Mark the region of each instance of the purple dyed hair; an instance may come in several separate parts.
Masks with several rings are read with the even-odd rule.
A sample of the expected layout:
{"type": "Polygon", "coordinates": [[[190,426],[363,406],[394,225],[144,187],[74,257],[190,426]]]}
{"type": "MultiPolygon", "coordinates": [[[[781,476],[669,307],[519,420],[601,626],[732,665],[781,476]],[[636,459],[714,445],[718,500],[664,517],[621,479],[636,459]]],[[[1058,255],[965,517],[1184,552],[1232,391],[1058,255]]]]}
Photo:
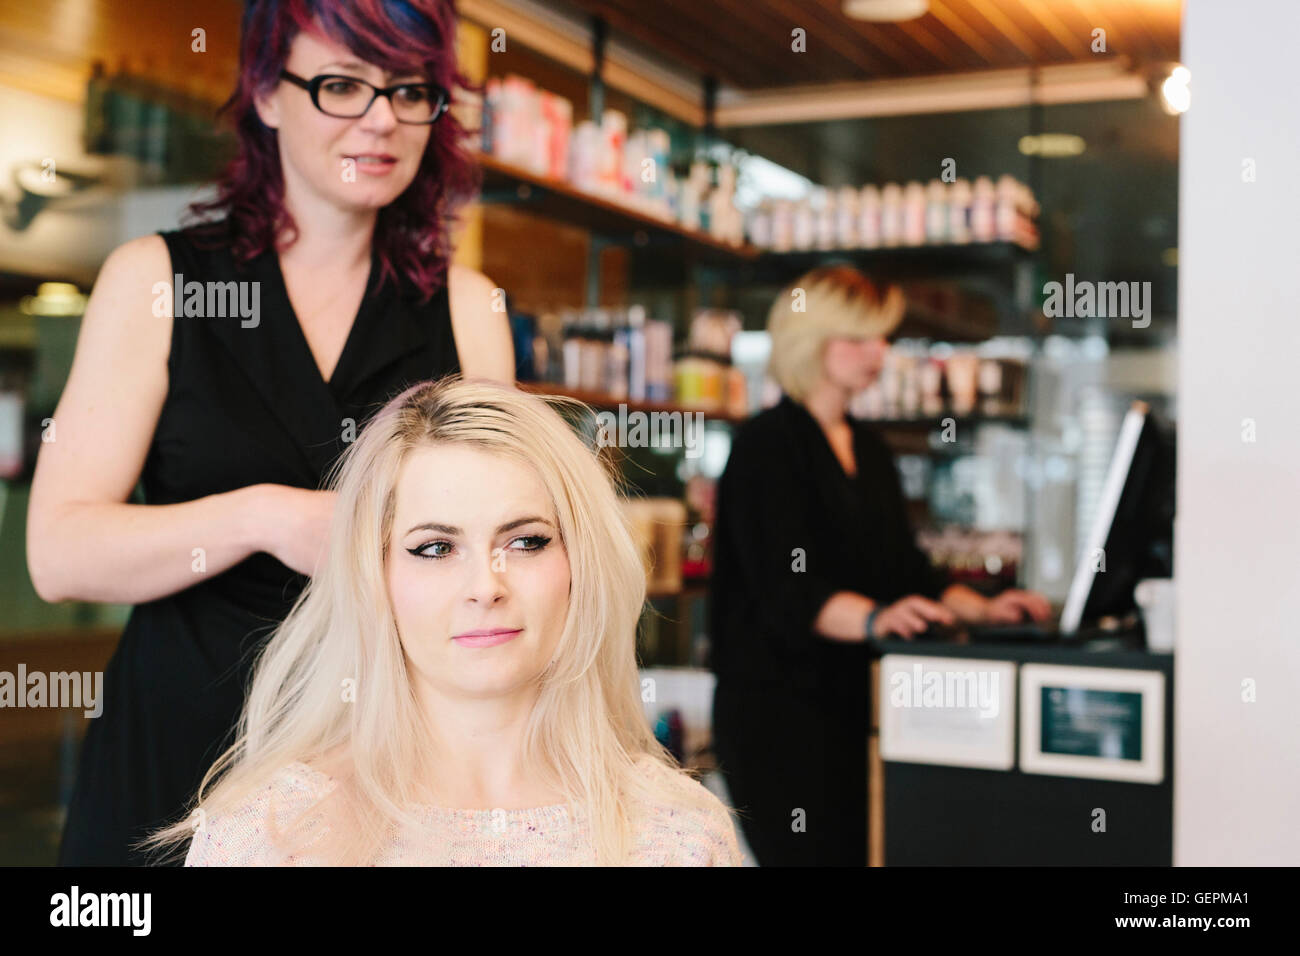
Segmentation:
{"type": "MultiPolygon", "coordinates": [[[[455,53],[456,12],[453,0],[246,0],[240,36],[240,71],[237,87],[216,115],[231,114],[238,143],[237,152],[217,181],[218,195],[213,201],[191,203],[188,215],[203,218],[221,211],[235,258],[243,264],[274,247],[278,249],[297,240],[298,228],[285,206],[277,132],[263,124],[254,107],[254,94],[275,87],[294,38],[301,32],[323,33],[363,60],[396,74],[420,73],[452,92],[458,87],[475,92],[483,90],[458,71],[455,53]],[[290,234],[287,243],[277,242],[283,233],[290,234]]],[[[374,241],[379,255],[380,283],[404,275],[418,290],[424,303],[445,283],[455,211],[478,191],[481,172],[463,142],[469,132],[449,110],[434,124],[416,176],[405,192],[378,213],[374,241]]]]}

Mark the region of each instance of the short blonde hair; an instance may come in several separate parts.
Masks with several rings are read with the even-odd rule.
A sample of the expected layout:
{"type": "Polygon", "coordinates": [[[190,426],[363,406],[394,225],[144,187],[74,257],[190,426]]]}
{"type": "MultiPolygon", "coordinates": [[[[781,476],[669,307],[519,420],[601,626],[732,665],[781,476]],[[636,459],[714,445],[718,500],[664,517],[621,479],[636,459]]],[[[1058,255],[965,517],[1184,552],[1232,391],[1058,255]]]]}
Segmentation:
{"type": "Polygon", "coordinates": [[[826,340],[835,337],[882,337],[894,332],[905,312],[904,295],[898,286],[879,287],[857,270],[847,265],[816,268],[798,278],[778,295],[769,312],[767,328],[771,338],[769,372],[786,394],[799,401],[805,397],[822,372],[822,357],[826,340]]]}

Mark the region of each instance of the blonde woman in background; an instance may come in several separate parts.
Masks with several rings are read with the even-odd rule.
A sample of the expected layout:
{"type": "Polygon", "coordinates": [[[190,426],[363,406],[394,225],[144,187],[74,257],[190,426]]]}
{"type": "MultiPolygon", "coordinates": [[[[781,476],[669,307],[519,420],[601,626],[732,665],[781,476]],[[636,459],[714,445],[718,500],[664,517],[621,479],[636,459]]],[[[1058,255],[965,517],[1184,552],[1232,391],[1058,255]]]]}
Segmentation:
{"type": "Polygon", "coordinates": [[[645,595],[645,573],[608,472],[548,401],[508,387],[454,380],[415,385],[380,411],[341,460],[331,485],[339,493],[328,556],[258,660],[236,742],[207,773],[189,817],[154,834],[151,848],[174,848],[191,836],[187,865],[532,865],[563,864],[736,865],[741,858],[727,807],[678,766],[655,739],[642,709],[634,638],[645,595]]]}
{"type": "Polygon", "coordinates": [[[852,267],[829,267],[806,274],[779,295],[770,310],[771,373],[784,392],[779,403],[738,428],[718,490],[712,599],[712,664],[718,680],[714,704],[714,743],[729,794],[759,865],[866,865],[867,747],[870,697],[868,637],[916,635],[934,622],[1013,622],[1025,615],[1040,621],[1051,612],[1045,597],[1011,589],[990,600],[964,585],[949,585],[915,544],[891,451],[867,424],[847,416],[849,401],[878,377],[887,347],[885,339],[901,321],[905,305],[899,289],[883,293],[852,267]]]}

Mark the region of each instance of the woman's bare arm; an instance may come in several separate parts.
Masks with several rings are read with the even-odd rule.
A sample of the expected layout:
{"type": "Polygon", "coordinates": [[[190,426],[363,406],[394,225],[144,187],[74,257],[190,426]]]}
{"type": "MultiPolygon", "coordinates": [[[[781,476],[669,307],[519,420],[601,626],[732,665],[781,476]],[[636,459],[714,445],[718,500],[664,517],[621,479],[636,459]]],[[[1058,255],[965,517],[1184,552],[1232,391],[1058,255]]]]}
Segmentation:
{"type": "Polygon", "coordinates": [[[460,367],[465,378],[481,378],[511,384],[515,381],[515,360],[512,337],[507,312],[494,310],[494,304],[500,300],[502,292],[481,272],[453,263],[448,269],[448,292],[453,331],[460,367]]]}
{"type": "Polygon", "coordinates": [[[121,245],[105,261],[88,302],[68,380],[50,426],[45,427],[32,485],[27,526],[27,556],[30,576],[38,594],[46,601],[77,600],[117,603],[142,603],[181,591],[263,549],[261,512],[266,486],[255,486],[170,505],[125,504],[139,478],[167,392],[171,323],[170,301],[164,316],[153,315],[154,282],[171,280],[170,258],[164,239],[152,234],[121,245]]]}

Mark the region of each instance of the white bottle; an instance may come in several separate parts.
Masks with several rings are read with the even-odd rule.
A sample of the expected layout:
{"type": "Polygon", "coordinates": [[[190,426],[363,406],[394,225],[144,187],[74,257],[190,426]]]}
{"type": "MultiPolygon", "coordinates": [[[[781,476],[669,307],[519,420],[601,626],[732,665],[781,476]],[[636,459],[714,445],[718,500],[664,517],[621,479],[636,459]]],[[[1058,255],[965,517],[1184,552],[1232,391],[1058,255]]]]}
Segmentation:
{"type": "Polygon", "coordinates": [[[793,247],[794,213],[794,204],[789,200],[776,200],[773,208],[772,231],[772,249],[777,252],[789,252],[793,247]]]}
{"type": "Polygon", "coordinates": [[[975,180],[971,208],[971,234],[974,242],[992,242],[996,234],[995,209],[994,211],[995,191],[991,179],[986,176],[980,176],[975,180]]]}
{"type": "Polygon", "coordinates": [[[857,241],[859,248],[877,248],[881,243],[881,199],[880,192],[874,185],[868,184],[863,186],[859,195],[857,241]]]}
{"type": "Polygon", "coordinates": [[[1018,212],[1017,203],[1020,197],[1019,183],[1009,175],[1005,174],[999,178],[996,189],[995,223],[996,238],[1003,241],[1014,241],[1016,237],[1018,212]]]}
{"type": "Polygon", "coordinates": [[[880,245],[887,247],[899,246],[902,241],[903,228],[902,215],[903,196],[902,189],[897,183],[886,183],[881,192],[880,245]]]}
{"type": "Polygon", "coordinates": [[[839,248],[855,248],[858,244],[858,192],[856,188],[845,186],[838,191],[835,207],[835,246],[839,248]]]}
{"type": "Polygon", "coordinates": [[[793,247],[798,250],[807,250],[813,247],[816,237],[816,220],[810,199],[804,198],[796,203],[794,213],[794,224],[793,247]]]}
{"type": "Polygon", "coordinates": [[[926,221],[926,242],[932,244],[940,244],[948,241],[948,207],[946,202],[948,189],[939,179],[932,179],[927,186],[926,221]]]}
{"type": "Polygon", "coordinates": [[[919,181],[910,181],[904,189],[902,242],[908,246],[920,246],[926,242],[926,196],[925,189],[919,181]]]}
{"type": "Polygon", "coordinates": [[[640,305],[631,305],[628,310],[628,398],[633,401],[643,401],[647,396],[647,367],[646,316],[644,307],[640,305]]]}
{"type": "Polygon", "coordinates": [[[750,243],[760,248],[771,248],[773,241],[773,234],[772,209],[770,201],[765,200],[749,215],[748,232],[750,243]]]}
{"type": "Polygon", "coordinates": [[[815,243],[818,249],[827,250],[834,247],[835,233],[835,214],[830,192],[825,189],[816,189],[813,194],[813,208],[815,219],[815,243]]]}
{"type": "Polygon", "coordinates": [[[950,187],[948,193],[949,200],[948,209],[948,242],[956,244],[967,244],[970,240],[970,230],[969,221],[971,198],[971,188],[968,180],[959,177],[950,187]]]}

